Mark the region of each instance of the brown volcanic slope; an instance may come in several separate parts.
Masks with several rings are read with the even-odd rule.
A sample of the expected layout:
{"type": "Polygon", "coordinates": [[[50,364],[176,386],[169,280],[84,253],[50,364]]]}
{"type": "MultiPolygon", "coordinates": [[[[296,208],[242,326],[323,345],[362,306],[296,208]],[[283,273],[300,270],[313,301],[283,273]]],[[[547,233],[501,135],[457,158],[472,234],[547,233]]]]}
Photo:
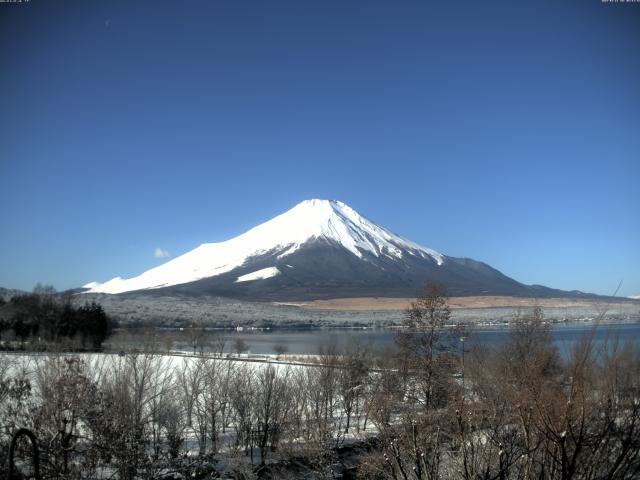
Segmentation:
{"type": "MultiPolygon", "coordinates": [[[[508,307],[512,308],[537,306],[551,308],[582,307],[601,307],[605,309],[609,304],[623,303],[627,304],[635,302],[626,299],[614,300],[563,298],[533,298],[502,296],[470,296],[466,297],[449,297],[449,304],[452,309],[485,308],[493,308],[508,307]]],[[[317,300],[295,304],[303,308],[313,310],[371,311],[396,311],[406,309],[410,302],[415,299],[408,298],[360,297],[358,298],[343,298],[323,300],[317,300]]]]}

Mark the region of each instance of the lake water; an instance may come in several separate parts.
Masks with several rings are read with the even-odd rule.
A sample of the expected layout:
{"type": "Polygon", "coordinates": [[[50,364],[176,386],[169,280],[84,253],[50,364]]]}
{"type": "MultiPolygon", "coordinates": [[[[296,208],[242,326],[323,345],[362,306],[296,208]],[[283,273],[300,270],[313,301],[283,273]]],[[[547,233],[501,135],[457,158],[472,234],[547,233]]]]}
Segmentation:
{"type": "MultiPolygon", "coordinates": [[[[233,331],[208,331],[197,333],[187,330],[166,330],[147,332],[118,331],[109,340],[110,348],[131,347],[140,347],[145,343],[152,342],[157,348],[184,351],[193,351],[193,338],[197,337],[197,341],[204,351],[216,350],[221,338],[224,338],[224,352],[232,352],[239,341],[245,344],[251,354],[273,354],[277,352],[277,346],[282,346],[290,354],[317,354],[320,348],[334,342],[341,348],[358,342],[379,349],[393,346],[395,331],[387,329],[370,329],[332,329],[286,330],[281,329],[233,331]]],[[[625,324],[605,324],[595,327],[589,324],[553,324],[552,329],[553,339],[561,354],[567,356],[582,337],[595,331],[595,341],[616,340],[622,343],[628,341],[640,342],[640,323],[627,323],[625,324]]],[[[465,344],[465,351],[476,345],[497,345],[507,340],[510,330],[507,326],[481,326],[470,329],[465,344]]],[[[456,337],[453,342],[460,342],[456,337]]]]}

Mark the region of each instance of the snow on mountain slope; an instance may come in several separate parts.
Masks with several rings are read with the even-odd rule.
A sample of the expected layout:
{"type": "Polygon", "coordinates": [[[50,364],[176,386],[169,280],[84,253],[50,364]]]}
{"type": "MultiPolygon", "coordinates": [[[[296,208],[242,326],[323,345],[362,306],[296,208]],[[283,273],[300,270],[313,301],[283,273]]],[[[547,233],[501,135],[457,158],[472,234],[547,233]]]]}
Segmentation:
{"type": "Polygon", "coordinates": [[[241,276],[237,278],[236,283],[248,281],[259,280],[270,278],[280,274],[280,270],[276,267],[268,267],[263,269],[247,274],[241,276]]]}
{"type": "Polygon", "coordinates": [[[88,292],[117,293],[138,290],[159,288],[187,283],[223,274],[243,265],[248,259],[271,252],[276,254],[278,259],[291,255],[306,243],[315,239],[325,239],[340,245],[357,257],[362,258],[364,252],[380,257],[401,258],[406,254],[424,258],[431,258],[438,266],[443,264],[445,257],[439,253],[398,236],[363,217],[343,202],[313,199],[301,202],[290,210],[254,228],[239,236],[224,242],[204,244],[187,253],[131,279],[115,278],[103,284],[92,282],[86,285],[88,292]]]}

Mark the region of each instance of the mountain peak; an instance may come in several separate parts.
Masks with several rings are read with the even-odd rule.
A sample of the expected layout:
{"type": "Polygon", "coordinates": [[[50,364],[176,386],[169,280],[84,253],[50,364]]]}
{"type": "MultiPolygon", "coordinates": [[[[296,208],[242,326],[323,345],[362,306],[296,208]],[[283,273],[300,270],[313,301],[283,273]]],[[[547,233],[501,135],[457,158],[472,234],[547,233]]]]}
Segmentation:
{"type": "Polygon", "coordinates": [[[342,202],[337,200],[331,199],[326,199],[314,198],[312,199],[303,200],[294,207],[295,208],[299,206],[312,207],[320,207],[336,205],[346,205],[342,202]]]}
{"type": "Polygon", "coordinates": [[[289,241],[280,244],[289,243],[293,245],[284,253],[292,253],[302,244],[311,239],[322,239],[334,242],[342,246],[360,259],[365,251],[376,256],[384,255],[401,258],[404,252],[414,253],[431,256],[439,265],[443,260],[443,256],[434,250],[428,249],[401,237],[365,218],[344,202],[336,200],[310,199],[302,202],[278,217],[247,232],[247,234],[264,230],[270,231],[272,226],[277,226],[278,231],[287,235],[289,241]]]}
{"type": "Polygon", "coordinates": [[[322,241],[342,248],[361,259],[366,255],[381,258],[400,259],[408,255],[431,260],[440,266],[446,257],[435,251],[421,246],[399,236],[367,219],[343,202],[335,200],[312,199],[301,202],[286,212],[254,228],[239,236],[224,242],[203,244],[191,251],[130,279],[115,278],[103,284],[93,282],[87,285],[91,292],[118,293],[136,290],[161,288],[195,281],[224,274],[249,263],[253,259],[272,254],[274,263],[294,253],[304,246],[318,241],[322,241]]]}
{"type": "Polygon", "coordinates": [[[343,202],[337,200],[317,199],[311,199],[300,202],[284,214],[295,211],[304,212],[307,214],[311,214],[316,221],[326,221],[332,213],[339,212],[344,209],[348,209],[353,211],[353,209],[343,202]]]}

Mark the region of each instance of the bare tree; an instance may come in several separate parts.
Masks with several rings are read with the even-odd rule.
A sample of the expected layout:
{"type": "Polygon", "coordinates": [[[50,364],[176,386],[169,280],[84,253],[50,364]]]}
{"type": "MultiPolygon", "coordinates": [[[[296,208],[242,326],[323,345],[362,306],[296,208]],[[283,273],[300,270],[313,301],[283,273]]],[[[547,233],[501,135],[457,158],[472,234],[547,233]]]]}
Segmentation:
{"type": "Polygon", "coordinates": [[[356,425],[358,432],[360,429],[360,416],[362,399],[366,383],[369,377],[368,350],[356,342],[345,348],[345,352],[341,357],[341,367],[338,373],[338,391],[340,402],[346,418],[345,433],[348,434],[350,429],[352,416],[355,414],[356,418],[356,425]]]}
{"type": "Polygon", "coordinates": [[[235,374],[231,380],[230,397],[230,401],[233,413],[234,427],[236,434],[236,446],[243,447],[245,454],[252,454],[253,448],[252,427],[255,421],[255,391],[256,387],[254,377],[255,373],[251,367],[245,365],[237,369],[235,374]]]}
{"type": "Polygon", "coordinates": [[[402,327],[396,335],[396,341],[399,348],[399,354],[400,366],[405,375],[405,395],[414,402],[422,405],[426,408],[436,407],[446,402],[446,397],[451,386],[451,357],[442,354],[451,348],[447,343],[447,333],[445,329],[449,322],[451,314],[447,299],[446,290],[443,286],[428,284],[423,293],[416,300],[412,301],[406,312],[402,327]]]}
{"type": "Polygon", "coordinates": [[[245,340],[241,338],[236,338],[233,343],[233,348],[235,352],[239,355],[249,350],[249,346],[245,340]]]}
{"type": "Polygon", "coordinates": [[[208,341],[209,346],[211,347],[211,351],[218,357],[222,357],[227,342],[227,338],[222,334],[218,332],[215,332],[208,341]]]}
{"type": "Polygon", "coordinates": [[[194,356],[199,350],[201,354],[203,351],[206,335],[205,328],[194,323],[189,327],[188,331],[189,343],[193,350],[194,356]]]}
{"type": "Polygon", "coordinates": [[[283,355],[288,352],[288,346],[284,344],[280,343],[275,343],[272,348],[275,353],[279,357],[283,355]]]}
{"type": "Polygon", "coordinates": [[[275,449],[283,433],[291,406],[290,397],[291,393],[288,382],[289,369],[277,369],[272,365],[268,365],[256,373],[257,387],[255,394],[255,406],[257,429],[255,433],[257,437],[260,450],[260,463],[264,466],[268,449],[275,449]]]}

